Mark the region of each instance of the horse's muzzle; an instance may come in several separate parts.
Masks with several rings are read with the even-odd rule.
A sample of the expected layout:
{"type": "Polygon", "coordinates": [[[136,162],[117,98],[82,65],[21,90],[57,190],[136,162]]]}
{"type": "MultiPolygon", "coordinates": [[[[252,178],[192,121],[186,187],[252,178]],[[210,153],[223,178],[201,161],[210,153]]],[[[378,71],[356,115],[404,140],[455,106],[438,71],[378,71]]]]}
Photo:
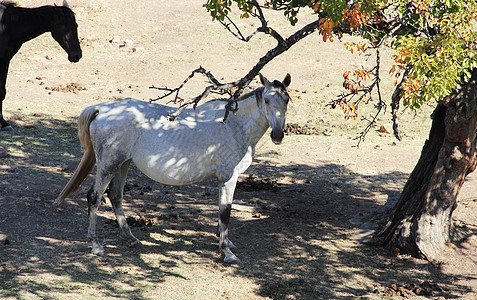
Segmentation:
{"type": "Polygon", "coordinates": [[[68,54],[68,60],[73,63],[74,63],[78,62],[81,58],[82,56],[82,52],[80,51],[75,51],[77,52],[72,52],[68,54]]]}
{"type": "Polygon", "coordinates": [[[277,131],[279,130],[272,130],[271,135],[272,142],[277,145],[281,144],[284,137],[284,133],[283,130],[277,131]]]}

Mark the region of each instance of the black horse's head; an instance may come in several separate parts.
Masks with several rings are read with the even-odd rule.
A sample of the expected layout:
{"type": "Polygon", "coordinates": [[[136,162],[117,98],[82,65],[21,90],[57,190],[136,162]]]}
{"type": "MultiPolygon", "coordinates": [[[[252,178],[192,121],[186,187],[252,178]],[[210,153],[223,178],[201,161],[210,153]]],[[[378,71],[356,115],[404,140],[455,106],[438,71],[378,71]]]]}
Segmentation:
{"type": "Polygon", "coordinates": [[[78,27],[73,11],[67,5],[66,1],[64,1],[63,6],[55,6],[54,11],[54,15],[51,33],[53,37],[68,54],[68,60],[71,62],[77,62],[82,58],[82,53],[78,37],[77,29],[78,27]]]}

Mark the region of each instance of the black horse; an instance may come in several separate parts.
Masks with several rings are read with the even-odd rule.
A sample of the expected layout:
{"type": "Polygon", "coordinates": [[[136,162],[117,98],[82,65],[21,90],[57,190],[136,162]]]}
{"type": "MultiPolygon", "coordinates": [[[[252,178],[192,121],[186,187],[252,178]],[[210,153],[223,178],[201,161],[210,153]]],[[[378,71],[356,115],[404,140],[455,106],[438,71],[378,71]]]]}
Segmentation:
{"type": "Polygon", "coordinates": [[[7,1],[0,1],[0,120],[1,130],[6,131],[11,131],[14,129],[3,119],[2,108],[2,103],[5,98],[6,92],[5,86],[9,65],[12,58],[19,50],[22,44],[46,32],[51,32],[51,35],[68,54],[68,60],[71,62],[78,62],[82,56],[80,45],[77,32],[77,25],[74,14],[65,1],[62,6],[44,6],[36,8],[29,8],[17,7],[15,3],[7,1]]]}

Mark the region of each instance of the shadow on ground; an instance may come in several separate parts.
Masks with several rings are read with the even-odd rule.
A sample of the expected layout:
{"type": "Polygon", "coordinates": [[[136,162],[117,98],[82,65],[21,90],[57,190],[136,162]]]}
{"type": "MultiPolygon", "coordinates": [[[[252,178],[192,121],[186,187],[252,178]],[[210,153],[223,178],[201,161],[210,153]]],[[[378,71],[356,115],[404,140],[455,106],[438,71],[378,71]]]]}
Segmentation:
{"type": "MultiPolygon", "coordinates": [[[[187,269],[219,270],[223,268],[215,236],[217,189],[213,180],[185,187],[166,186],[151,181],[132,168],[126,188],[125,201],[133,232],[145,245],[141,248],[128,248],[120,239],[109,205],[103,206],[97,231],[103,237],[107,255],[100,258],[89,254],[89,244],[86,238],[87,219],[84,189],[59,209],[51,207],[51,203],[74,169],[81,155],[75,131],[75,120],[50,120],[37,115],[33,122],[17,127],[15,133],[2,133],[0,147],[8,150],[9,156],[0,159],[0,269],[0,295],[15,298],[34,296],[46,298],[66,293],[102,297],[146,298],[150,289],[166,289],[160,285],[173,278],[188,280],[196,276],[187,269]]],[[[470,287],[456,283],[477,278],[463,278],[445,274],[440,266],[407,257],[394,257],[385,249],[364,245],[353,239],[357,229],[380,219],[386,211],[386,199],[395,200],[408,175],[396,172],[367,176],[351,171],[339,164],[275,166],[260,158],[238,184],[235,197],[237,210],[233,210],[230,236],[239,248],[236,254],[243,260],[243,266],[225,268],[235,277],[247,278],[259,285],[255,295],[275,299],[330,299],[363,297],[402,296],[406,293],[428,297],[458,298],[472,292],[470,287]]]]}

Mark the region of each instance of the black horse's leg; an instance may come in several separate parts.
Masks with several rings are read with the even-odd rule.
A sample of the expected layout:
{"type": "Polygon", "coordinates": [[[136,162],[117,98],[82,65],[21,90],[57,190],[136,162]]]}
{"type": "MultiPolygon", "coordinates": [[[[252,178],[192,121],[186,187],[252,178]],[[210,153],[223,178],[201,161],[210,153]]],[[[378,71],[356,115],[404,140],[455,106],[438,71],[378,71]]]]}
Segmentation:
{"type": "Polygon", "coordinates": [[[13,131],[13,127],[8,123],[5,120],[3,116],[3,109],[2,105],[4,98],[5,100],[6,92],[6,79],[8,70],[9,62],[9,61],[4,60],[0,59],[0,123],[1,131],[13,131]]]}
{"type": "MultiPolygon", "coordinates": [[[[2,106],[3,100],[4,99],[0,100],[0,121],[1,131],[13,131],[13,127],[7,122],[4,120],[2,110],[2,106]]],[[[0,96],[5,94],[4,89],[2,90],[0,90],[0,96]]]]}

